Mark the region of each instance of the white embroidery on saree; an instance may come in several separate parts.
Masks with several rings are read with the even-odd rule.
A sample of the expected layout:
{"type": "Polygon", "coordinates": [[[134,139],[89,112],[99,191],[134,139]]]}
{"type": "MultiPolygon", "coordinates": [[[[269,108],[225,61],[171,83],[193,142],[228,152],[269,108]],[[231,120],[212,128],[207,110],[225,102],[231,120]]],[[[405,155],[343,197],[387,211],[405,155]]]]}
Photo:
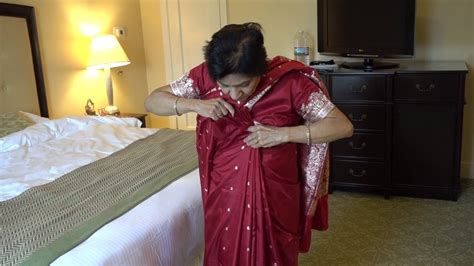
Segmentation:
{"type": "Polygon", "coordinates": [[[325,161],[328,144],[326,143],[322,143],[320,144],[315,144],[304,147],[303,155],[304,153],[308,156],[302,156],[302,162],[304,174],[303,175],[303,183],[305,184],[303,194],[304,192],[305,206],[305,213],[313,215],[315,210],[317,201],[316,199],[325,194],[324,191],[328,190],[327,189],[327,180],[325,180],[327,177],[324,172],[325,161]]]}
{"type": "Polygon", "coordinates": [[[170,83],[170,86],[174,94],[181,97],[190,98],[198,98],[199,96],[198,89],[193,86],[194,85],[194,81],[189,77],[189,73],[185,73],[185,74],[176,80],[170,83]]]}
{"type": "Polygon", "coordinates": [[[247,107],[250,111],[252,109],[256,102],[262,98],[270,89],[274,84],[275,82],[272,83],[272,84],[267,87],[259,93],[256,95],[243,106],[247,107]]]}
{"type": "Polygon", "coordinates": [[[301,106],[299,113],[305,120],[314,122],[323,118],[334,108],[334,104],[330,101],[322,91],[321,91],[311,93],[307,102],[301,106]]]}
{"type": "MultiPolygon", "coordinates": [[[[327,143],[322,143],[320,144],[314,144],[306,146],[303,146],[304,151],[302,153],[308,156],[302,156],[302,163],[304,172],[303,177],[305,186],[303,192],[305,201],[305,214],[313,215],[319,198],[327,193],[328,185],[328,169],[325,168],[328,145],[327,143]]],[[[311,74],[303,73],[317,84],[321,89],[320,91],[311,93],[306,103],[301,106],[299,113],[303,118],[306,121],[310,123],[323,119],[334,107],[334,105],[322,91],[325,87],[321,80],[317,77],[314,71],[311,74]]]]}

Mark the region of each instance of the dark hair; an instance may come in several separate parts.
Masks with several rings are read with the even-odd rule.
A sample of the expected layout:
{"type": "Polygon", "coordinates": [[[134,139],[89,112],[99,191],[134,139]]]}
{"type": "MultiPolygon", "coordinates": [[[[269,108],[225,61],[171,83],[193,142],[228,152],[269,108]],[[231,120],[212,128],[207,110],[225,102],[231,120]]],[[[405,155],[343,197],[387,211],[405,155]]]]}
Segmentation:
{"type": "Polygon", "coordinates": [[[257,23],[250,22],[242,24],[228,24],[212,35],[212,38],[203,49],[205,58],[211,78],[218,80],[229,74],[241,74],[249,76],[259,76],[265,74],[267,66],[267,54],[264,45],[264,40],[262,32],[262,27],[257,23]]]}

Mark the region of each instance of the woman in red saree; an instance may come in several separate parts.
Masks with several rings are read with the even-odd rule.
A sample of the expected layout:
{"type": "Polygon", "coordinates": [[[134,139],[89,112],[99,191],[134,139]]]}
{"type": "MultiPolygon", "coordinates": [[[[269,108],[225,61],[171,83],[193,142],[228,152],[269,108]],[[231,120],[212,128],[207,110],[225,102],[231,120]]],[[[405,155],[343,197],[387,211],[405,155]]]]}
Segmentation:
{"type": "Polygon", "coordinates": [[[328,171],[328,142],[352,135],[352,125],[347,119],[329,100],[325,86],[313,70],[298,62],[282,57],[267,60],[260,26],[254,22],[240,25],[228,25],[213,35],[205,50],[206,61],[167,86],[155,90],[146,100],[146,106],[149,111],[161,115],[177,115],[192,111],[197,112],[197,147],[205,220],[205,248],[204,265],[297,265],[298,253],[308,251],[311,239],[311,229],[326,230],[328,225],[327,187],[328,171]]]}

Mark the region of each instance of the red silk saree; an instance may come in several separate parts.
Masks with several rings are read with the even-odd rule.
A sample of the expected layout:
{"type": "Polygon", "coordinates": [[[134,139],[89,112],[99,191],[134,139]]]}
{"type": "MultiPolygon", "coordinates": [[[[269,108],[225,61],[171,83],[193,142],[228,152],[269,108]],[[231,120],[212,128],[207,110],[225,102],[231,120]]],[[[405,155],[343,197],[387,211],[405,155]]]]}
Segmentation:
{"type": "Polygon", "coordinates": [[[199,116],[197,118],[197,145],[205,220],[205,248],[204,265],[297,265],[298,253],[308,251],[311,239],[311,229],[326,230],[328,225],[327,189],[328,169],[328,143],[309,145],[305,144],[287,143],[272,147],[255,149],[247,146],[243,140],[250,133],[246,130],[251,126],[258,124],[280,127],[295,126],[323,119],[335,106],[328,99],[326,88],[315,71],[298,62],[282,57],[277,57],[269,61],[267,73],[262,77],[256,90],[245,102],[235,101],[221,92],[218,86],[210,77],[205,62],[170,84],[175,95],[191,98],[210,99],[220,97],[224,99],[235,108],[235,116],[228,115],[216,121],[199,116]]]}

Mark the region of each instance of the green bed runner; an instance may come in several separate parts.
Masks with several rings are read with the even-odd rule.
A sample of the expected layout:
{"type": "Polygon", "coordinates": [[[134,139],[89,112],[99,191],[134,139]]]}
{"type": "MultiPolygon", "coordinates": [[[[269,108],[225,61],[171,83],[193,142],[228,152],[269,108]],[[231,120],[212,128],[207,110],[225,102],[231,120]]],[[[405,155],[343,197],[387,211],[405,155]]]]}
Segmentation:
{"type": "Polygon", "coordinates": [[[132,143],[124,149],[88,165],[79,168],[50,183],[29,189],[17,197],[0,203],[0,265],[47,265],[55,259],[83,241],[102,226],[125,212],[166,186],[171,182],[189,172],[197,167],[194,132],[163,129],[150,136],[132,143]]]}

